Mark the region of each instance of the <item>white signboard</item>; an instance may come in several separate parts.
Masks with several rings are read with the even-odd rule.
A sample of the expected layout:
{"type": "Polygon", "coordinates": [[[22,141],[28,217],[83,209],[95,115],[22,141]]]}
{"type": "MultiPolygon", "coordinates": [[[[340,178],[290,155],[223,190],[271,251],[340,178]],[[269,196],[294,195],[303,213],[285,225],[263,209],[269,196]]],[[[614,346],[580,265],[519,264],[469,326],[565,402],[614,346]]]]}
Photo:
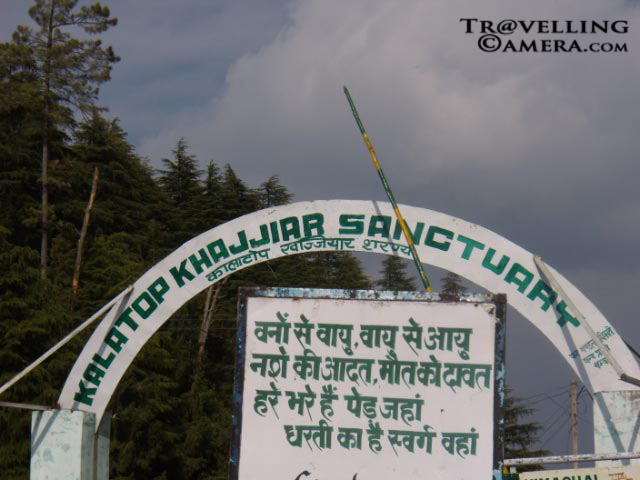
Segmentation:
{"type": "Polygon", "coordinates": [[[640,467],[630,467],[592,468],[565,470],[555,470],[519,473],[520,480],[640,480],[640,467]]]}
{"type": "Polygon", "coordinates": [[[413,479],[447,480],[492,479],[495,470],[500,471],[500,435],[494,440],[494,425],[499,425],[500,397],[496,392],[496,378],[502,387],[503,364],[504,338],[501,321],[504,311],[504,295],[501,303],[489,299],[451,303],[429,300],[429,295],[417,293],[398,298],[391,293],[327,290],[249,289],[241,297],[232,470],[234,479],[360,479],[364,480],[413,479]]]}

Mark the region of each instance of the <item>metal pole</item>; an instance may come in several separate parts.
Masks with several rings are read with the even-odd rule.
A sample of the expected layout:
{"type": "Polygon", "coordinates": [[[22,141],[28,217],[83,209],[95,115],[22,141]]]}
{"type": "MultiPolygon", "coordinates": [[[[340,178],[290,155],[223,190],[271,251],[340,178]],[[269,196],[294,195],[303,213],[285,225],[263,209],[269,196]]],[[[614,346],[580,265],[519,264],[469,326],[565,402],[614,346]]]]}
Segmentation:
{"type": "Polygon", "coordinates": [[[395,215],[405,237],[420,277],[426,291],[431,292],[432,288],[421,263],[412,238],[405,221],[399,209],[391,189],[385,176],[374,149],[361,121],[354,103],[346,86],[343,88],[353,114],[355,120],[360,130],[377,172],[387,195],[394,209],[395,215]]]}
{"type": "MultiPolygon", "coordinates": [[[[572,448],[572,454],[577,456],[578,450],[578,438],[577,411],[577,384],[576,380],[572,380],[571,383],[570,393],[571,403],[571,426],[572,448]]],[[[574,469],[578,468],[578,464],[574,460],[573,465],[574,469]]]]}
{"type": "Polygon", "coordinates": [[[87,327],[94,321],[101,316],[118,301],[133,290],[133,285],[131,285],[105,305],[98,311],[61,340],[52,347],[46,352],[10,380],[0,387],[0,395],[28,374],[34,369],[57,351],[79,333],[87,327]]]}
{"type": "Polygon", "coordinates": [[[4,407],[20,409],[44,411],[52,409],[50,407],[40,405],[28,404],[9,402],[0,402],[0,407],[4,407]]]}
{"type": "Polygon", "coordinates": [[[549,282],[552,288],[564,299],[567,304],[575,313],[577,318],[595,344],[602,353],[621,380],[640,387],[640,380],[625,374],[622,368],[602,342],[582,313],[578,309],[574,303],[557,281],[540,256],[534,256],[534,261],[536,265],[549,282]]]}
{"type": "Polygon", "coordinates": [[[622,453],[594,454],[566,455],[562,456],[534,457],[527,458],[509,459],[504,459],[504,466],[510,466],[543,464],[562,463],[599,461],[608,460],[620,460],[640,458],[640,452],[624,452],[622,453]]]}

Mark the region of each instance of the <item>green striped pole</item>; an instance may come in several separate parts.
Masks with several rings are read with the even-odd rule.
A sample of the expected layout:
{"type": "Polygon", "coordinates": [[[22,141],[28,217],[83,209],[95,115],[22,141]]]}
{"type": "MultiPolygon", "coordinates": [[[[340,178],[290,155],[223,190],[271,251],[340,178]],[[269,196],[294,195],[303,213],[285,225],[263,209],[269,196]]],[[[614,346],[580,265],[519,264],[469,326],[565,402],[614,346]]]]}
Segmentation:
{"type": "Polygon", "coordinates": [[[432,288],[421,263],[412,238],[405,221],[400,211],[391,189],[385,176],[372,145],[361,121],[354,103],[346,86],[344,86],[344,92],[350,105],[355,120],[360,130],[365,143],[367,147],[385,191],[394,209],[395,214],[403,232],[410,250],[420,277],[426,291],[431,292],[432,288]]]}

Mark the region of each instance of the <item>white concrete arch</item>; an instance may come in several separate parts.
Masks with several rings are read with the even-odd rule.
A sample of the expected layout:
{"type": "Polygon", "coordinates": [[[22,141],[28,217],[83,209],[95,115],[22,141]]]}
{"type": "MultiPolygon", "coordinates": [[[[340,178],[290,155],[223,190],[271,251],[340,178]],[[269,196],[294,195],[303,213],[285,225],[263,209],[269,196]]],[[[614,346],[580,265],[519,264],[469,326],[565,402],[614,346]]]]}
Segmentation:
{"type": "MultiPolygon", "coordinates": [[[[410,253],[395,219],[391,205],[383,202],[328,200],[298,203],[267,209],[246,215],[214,228],[188,241],[140,277],[133,285],[133,289],[111,308],[93,333],[74,365],[60,395],[59,404],[63,408],[92,412],[101,418],[116,387],[128,367],[147,341],[183,304],[209,286],[237,270],[268,260],[292,254],[325,251],[343,251],[391,254],[410,258],[410,253]]],[[[401,206],[422,262],[455,272],[494,293],[507,293],[507,301],[547,337],[592,392],[632,390],[637,388],[621,381],[561,296],[550,287],[536,267],[531,253],[497,234],[477,225],[445,214],[422,208],[401,206]]],[[[627,374],[639,378],[640,369],[620,336],[593,304],[574,286],[551,267],[553,275],[627,374]]]]}

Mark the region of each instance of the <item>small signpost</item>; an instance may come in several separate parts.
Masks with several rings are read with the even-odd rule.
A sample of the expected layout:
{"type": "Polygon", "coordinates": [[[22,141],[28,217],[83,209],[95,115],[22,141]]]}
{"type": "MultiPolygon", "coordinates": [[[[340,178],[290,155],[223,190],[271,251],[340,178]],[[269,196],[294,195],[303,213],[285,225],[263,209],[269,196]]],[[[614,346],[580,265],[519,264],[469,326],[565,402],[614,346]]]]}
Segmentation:
{"type": "Polygon", "coordinates": [[[232,452],[232,476],[233,480],[270,479],[416,479],[420,478],[456,480],[501,478],[505,297],[501,295],[468,296],[457,302],[441,302],[438,296],[427,293],[292,289],[247,289],[241,292],[234,408],[234,434],[232,452]]]}

